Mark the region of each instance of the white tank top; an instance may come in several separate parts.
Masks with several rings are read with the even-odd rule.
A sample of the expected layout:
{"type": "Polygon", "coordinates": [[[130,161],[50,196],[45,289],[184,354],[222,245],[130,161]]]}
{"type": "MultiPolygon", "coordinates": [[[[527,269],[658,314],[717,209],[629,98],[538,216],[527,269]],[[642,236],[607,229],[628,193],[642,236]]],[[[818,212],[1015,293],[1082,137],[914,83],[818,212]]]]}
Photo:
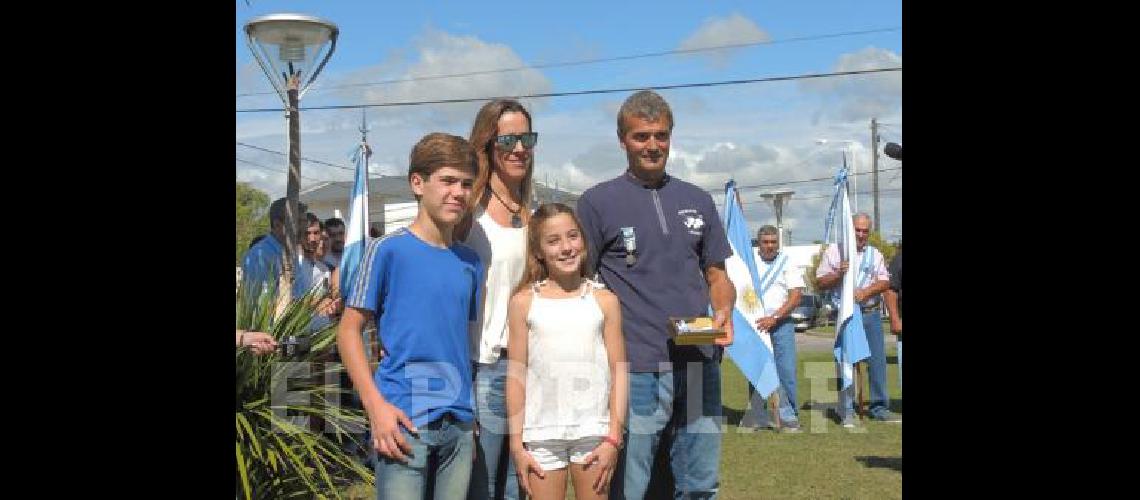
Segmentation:
{"type": "Polygon", "coordinates": [[[527,442],[546,440],[571,440],[594,436],[606,436],[609,432],[610,371],[603,336],[604,316],[592,292],[599,285],[587,279],[580,294],[567,298],[545,298],[538,295],[536,285],[527,318],[528,334],[528,369],[526,379],[526,395],[522,441],[527,442]]]}
{"type": "Polygon", "coordinates": [[[499,359],[501,350],[506,348],[508,336],[507,313],[512,290],[522,277],[525,266],[526,228],[501,227],[482,208],[478,208],[465,243],[477,252],[484,267],[485,280],[480,295],[483,301],[476,329],[470,337],[471,358],[480,363],[493,363],[499,359]]]}

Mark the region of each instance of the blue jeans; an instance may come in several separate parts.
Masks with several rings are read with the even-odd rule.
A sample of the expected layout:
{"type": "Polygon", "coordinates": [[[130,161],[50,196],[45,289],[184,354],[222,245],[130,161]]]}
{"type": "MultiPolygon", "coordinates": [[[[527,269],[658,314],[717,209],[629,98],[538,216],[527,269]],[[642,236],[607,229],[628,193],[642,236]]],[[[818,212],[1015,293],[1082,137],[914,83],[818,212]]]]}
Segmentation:
{"type": "Polygon", "coordinates": [[[672,363],[673,371],[630,373],[629,410],[625,426],[625,445],[611,487],[611,498],[644,499],[651,477],[653,464],[663,434],[672,435],[669,452],[669,465],[674,477],[674,498],[716,499],[718,489],[718,477],[722,432],[721,375],[718,361],[672,363]]]}
{"type": "Polygon", "coordinates": [[[512,457],[509,451],[509,437],[505,396],[505,387],[508,362],[505,351],[496,362],[489,364],[477,364],[475,383],[476,415],[481,429],[476,444],[478,450],[467,498],[471,500],[500,499],[515,500],[519,498],[518,481],[512,457]]]}
{"type": "Polygon", "coordinates": [[[405,429],[401,430],[412,449],[407,463],[391,459],[378,454],[375,469],[377,499],[423,499],[427,498],[448,499],[461,498],[467,491],[471,477],[473,445],[473,422],[460,422],[453,420],[449,415],[419,427],[419,438],[414,436],[405,429]]]}
{"type": "MultiPolygon", "coordinates": [[[[777,373],[780,383],[778,388],[779,400],[779,410],[781,423],[798,422],[797,390],[796,351],[794,322],[786,318],[777,324],[771,333],[774,355],[777,373]]],[[[756,420],[756,424],[762,426],[770,420],[764,398],[758,393],[750,382],[749,386],[750,411],[756,420]]]]}
{"type": "MultiPolygon", "coordinates": [[[[867,371],[870,383],[869,413],[873,415],[887,410],[889,402],[887,388],[885,345],[880,309],[876,309],[862,312],[863,324],[871,355],[868,361],[868,367],[867,371]]],[[[839,391],[839,403],[842,410],[841,416],[853,414],[853,401],[856,388],[853,383],[847,390],[839,391]]]]}

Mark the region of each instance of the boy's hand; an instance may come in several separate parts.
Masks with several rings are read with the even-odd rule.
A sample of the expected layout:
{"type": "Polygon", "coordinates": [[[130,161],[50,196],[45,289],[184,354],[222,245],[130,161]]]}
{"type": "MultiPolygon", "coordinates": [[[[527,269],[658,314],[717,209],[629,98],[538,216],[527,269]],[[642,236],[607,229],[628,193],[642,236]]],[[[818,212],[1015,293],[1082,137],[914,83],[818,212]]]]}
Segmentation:
{"type": "Polygon", "coordinates": [[[374,448],[382,455],[388,458],[404,462],[408,461],[405,453],[411,455],[411,447],[404,438],[403,434],[400,429],[401,425],[416,435],[418,431],[404,412],[395,406],[385,401],[380,403],[375,412],[369,412],[369,418],[374,448]]]}

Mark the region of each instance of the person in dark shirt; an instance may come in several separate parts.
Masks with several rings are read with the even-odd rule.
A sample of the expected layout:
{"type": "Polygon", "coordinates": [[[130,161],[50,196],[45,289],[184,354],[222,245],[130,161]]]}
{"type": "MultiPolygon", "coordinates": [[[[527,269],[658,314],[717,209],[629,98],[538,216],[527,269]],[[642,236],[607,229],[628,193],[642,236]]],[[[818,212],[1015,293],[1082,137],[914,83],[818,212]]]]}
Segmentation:
{"type": "Polygon", "coordinates": [[[626,171],[585,191],[576,204],[588,245],[592,268],[597,270],[601,281],[618,296],[621,304],[622,327],[630,367],[629,416],[626,420],[625,449],[611,486],[614,498],[645,498],[662,435],[672,434],[668,458],[678,498],[711,498],[716,496],[722,434],[718,423],[722,415],[720,362],[724,347],[732,342],[732,312],[736,293],[725,269],[725,260],[733,254],[711,195],[698,187],[665,173],[674,121],[669,105],[660,95],[648,90],[631,94],[617,113],[617,135],[628,160],[626,171]],[[708,316],[711,302],[714,327],[726,329],[727,336],[712,345],[676,345],[670,338],[669,317],[708,316]]]}

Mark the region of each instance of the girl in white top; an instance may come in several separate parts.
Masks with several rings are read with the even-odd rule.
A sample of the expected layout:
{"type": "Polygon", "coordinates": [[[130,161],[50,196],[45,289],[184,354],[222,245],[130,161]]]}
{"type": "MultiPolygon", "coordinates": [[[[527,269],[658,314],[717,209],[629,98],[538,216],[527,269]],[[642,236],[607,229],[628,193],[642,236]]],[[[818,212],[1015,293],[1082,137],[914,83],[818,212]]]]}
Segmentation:
{"type": "Polygon", "coordinates": [[[511,298],[508,313],[509,338],[507,351],[509,360],[506,394],[510,431],[510,447],[517,470],[519,486],[536,500],[565,498],[568,469],[577,499],[606,498],[618,455],[627,408],[628,375],[621,329],[620,305],[616,295],[587,278],[587,251],[579,220],[568,206],[559,203],[543,204],[534,212],[528,225],[527,260],[524,276],[511,298]]]}

